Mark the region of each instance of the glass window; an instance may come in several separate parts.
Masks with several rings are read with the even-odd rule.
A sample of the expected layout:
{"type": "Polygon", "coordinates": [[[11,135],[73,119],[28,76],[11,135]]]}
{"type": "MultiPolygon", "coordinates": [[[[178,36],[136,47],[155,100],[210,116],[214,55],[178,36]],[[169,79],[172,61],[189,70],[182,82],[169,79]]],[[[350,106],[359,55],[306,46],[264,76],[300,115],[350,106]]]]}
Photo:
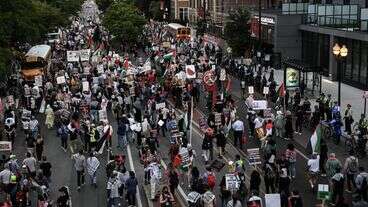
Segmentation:
{"type": "Polygon", "coordinates": [[[360,60],[360,41],[355,40],[353,41],[352,56],[352,75],[353,75],[352,77],[353,81],[355,81],[359,82],[359,74],[360,66],[359,68],[360,60]]]}
{"type": "Polygon", "coordinates": [[[362,83],[365,87],[367,83],[367,55],[368,55],[367,51],[368,43],[366,42],[361,42],[361,61],[360,78],[360,83],[362,83]]]}
{"type": "MultiPolygon", "coordinates": [[[[345,77],[343,78],[346,78],[350,80],[352,79],[352,53],[350,53],[352,52],[348,53],[347,58],[346,56],[345,64],[344,64],[346,68],[345,69],[345,77]]],[[[347,40],[346,45],[347,49],[352,48],[351,46],[352,46],[351,40],[347,40]]]]}

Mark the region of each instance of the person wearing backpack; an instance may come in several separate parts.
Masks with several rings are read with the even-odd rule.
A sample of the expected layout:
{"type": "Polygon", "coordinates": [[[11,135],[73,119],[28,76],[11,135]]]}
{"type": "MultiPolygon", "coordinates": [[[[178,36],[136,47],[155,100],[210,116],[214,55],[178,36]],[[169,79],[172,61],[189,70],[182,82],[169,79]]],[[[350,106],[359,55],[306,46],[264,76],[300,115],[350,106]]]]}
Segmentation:
{"type": "Polygon", "coordinates": [[[350,156],[346,158],[344,165],[344,170],[346,175],[347,189],[346,191],[349,193],[353,192],[352,191],[352,185],[353,185],[355,189],[356,187],[354,180],[355,177],[358,172],[358,168],[359,164],[358,162],[358,158],[355,157],[353,152],[351,150],[349,153],[350,156]]]}
{"type": "Polygon", "coordinates": [[[275,182],[276,172],[275,168],[274,163],[270,163],[269,161],[265,163],[264,170],[264,179],[266,191],[267,195],[269,193],[274,193],[275,191],[275,182]]]}
{"type": "Polygon", "coordinates": [[[368,181],[368,173],[366,172],[364,167],[359,167],[359,173],[356,178],[355,181],[356,186],[357,190],[357,192],[361,197],[364,201],[368,201],[367,197],[368,181]]]}
{"type": "Polygon", "coordinates": [[[334,206],[340,206],[344,201],[344,183],[345,179],[344,176],[341,172],[341,168],[336,168],[336,172],[331,179],[332,193],[331,198],[331,202],[333,205],[334,206]]]}

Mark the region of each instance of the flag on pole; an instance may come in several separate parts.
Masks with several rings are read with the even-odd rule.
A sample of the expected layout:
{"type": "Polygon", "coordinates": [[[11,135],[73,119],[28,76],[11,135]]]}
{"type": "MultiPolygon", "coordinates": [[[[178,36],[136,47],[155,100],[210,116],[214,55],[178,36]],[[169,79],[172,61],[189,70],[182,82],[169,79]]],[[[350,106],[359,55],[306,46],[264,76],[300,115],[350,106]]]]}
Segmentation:
{"type": "Polygon", "coordinates": [[[171,53],[166,54],[163,56],[164,60],[169,61],[167,60],[171,60],[174,55],[174,52],[169,52],[171,53]]]}
{"type": "Polygon", "coordinates": [[[285,88],[285,87],[284,83],[282,83],[279,88],[277,93],[280,97],[284,97],[286,93],[285,88]]]}
{"type": "Polygon", "coordinates": [[[313,153],[319,153],[320,151],[320,145],[322,137],[322,133],[321,124],[317,124],[319,125],[317,126],[308,143],[307,149],[308,149],[313,153]]]}

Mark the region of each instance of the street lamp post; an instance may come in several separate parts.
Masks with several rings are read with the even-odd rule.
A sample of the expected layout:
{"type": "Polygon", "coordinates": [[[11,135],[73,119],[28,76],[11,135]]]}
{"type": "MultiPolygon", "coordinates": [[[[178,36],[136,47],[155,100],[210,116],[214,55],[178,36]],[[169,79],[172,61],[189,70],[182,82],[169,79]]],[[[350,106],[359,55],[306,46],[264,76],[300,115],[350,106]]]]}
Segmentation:
{"type": "Polygon", "coordinates": [[[332,51],[336,58],[338,66],[337,64],[337,66],[338,90],[338,104],[341,108],[341,63],[344,57],[345,58],[348,54],[348,50],[345,45],[342,45],[342,48],[337,42],[332,49],[332,51]]]}

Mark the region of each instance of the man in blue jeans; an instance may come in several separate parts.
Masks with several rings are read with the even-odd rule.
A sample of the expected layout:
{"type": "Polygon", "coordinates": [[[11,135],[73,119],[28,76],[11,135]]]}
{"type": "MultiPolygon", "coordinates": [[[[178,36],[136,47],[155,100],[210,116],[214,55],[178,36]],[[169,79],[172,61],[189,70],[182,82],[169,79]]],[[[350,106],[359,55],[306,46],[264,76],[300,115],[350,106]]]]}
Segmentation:
{"type": "Polygon", "coordinates": [[[118,149],[119,147],[122,151],[124,149],[127,144],[127,137],[126,139],[127,131],[127,127],[128,127],[126,123],[125,123],[123,119],[119,119],[118,124],[118,128],[117,132],[118,136],[118,149]]]}

